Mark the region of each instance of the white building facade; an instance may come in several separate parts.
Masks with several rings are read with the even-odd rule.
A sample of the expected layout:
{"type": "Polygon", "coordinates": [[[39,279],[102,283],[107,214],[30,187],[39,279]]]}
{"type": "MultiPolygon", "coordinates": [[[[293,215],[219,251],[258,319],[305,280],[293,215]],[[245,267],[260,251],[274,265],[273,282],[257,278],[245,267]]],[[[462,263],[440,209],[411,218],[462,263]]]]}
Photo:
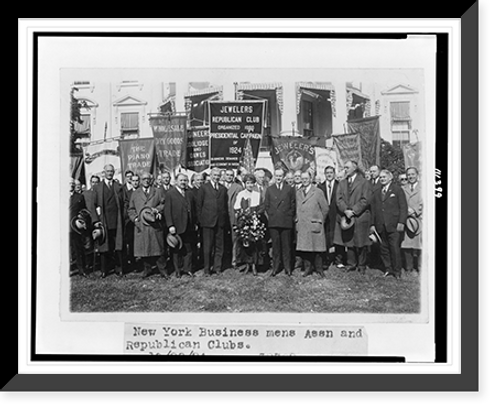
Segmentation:
{"type": "Polygon", "coordinates": [[[380,70],[368,71],[285,69],[274,70],[244,69],[171,69],[163,70],[114,71],[81,73],[68,88],[75,87],[74,97],[86,103],[86,108],[82,109],[82,124],[76,125],[82,145],[107,139],[149,138],[153,136],[149,121],[150,115],[165,112],[185,112],[188,117],[188,128],[205,128],[209,125],[208,102],[215,100],[228,101],[257,99],[266,101],[266,110],[263,139],[257,165],[273,170],[269,152],[270,136],[297,135],[304,137],[329,137],[347,132],[347,120],[380,115],[380,131],[382,139],[399,146],[425,139],[423,82],[422,73],[417,70],[380,70]]]}

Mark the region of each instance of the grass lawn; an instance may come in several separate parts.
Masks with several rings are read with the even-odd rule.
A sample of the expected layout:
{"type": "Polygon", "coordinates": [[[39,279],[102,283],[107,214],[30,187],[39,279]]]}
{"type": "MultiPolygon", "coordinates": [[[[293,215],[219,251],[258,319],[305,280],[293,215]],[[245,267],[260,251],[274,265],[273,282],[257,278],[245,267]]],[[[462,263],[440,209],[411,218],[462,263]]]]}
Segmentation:
{"type": "Polygon", "coordinates": [[[88,279],[77,276],[71,277],[71,312],[229,312],[233,313],[260,312],[374,313],[397,314],[420,313],[420,277],[405,275],[399,281],[392,277],[384,278],[382,271],[369,269],[364,276],[356,272],[350,273],[332,267],[325,272],[325,279],[315,275],[302,277],[299,270],[295,270],[291,277],[285,276],[283,272],[275,277],[269,277],[270,270],[255,277],[250,274],[243,275],[232,269],[228,269],[220,276],[203,277],[201,272],[196,273],[194,278],[187,277],[164,279],[154,275],[146,279],[142,279],[140,273],[131,273],[122,278],[112,275],[103,280],[91,275],[88,279]]]}

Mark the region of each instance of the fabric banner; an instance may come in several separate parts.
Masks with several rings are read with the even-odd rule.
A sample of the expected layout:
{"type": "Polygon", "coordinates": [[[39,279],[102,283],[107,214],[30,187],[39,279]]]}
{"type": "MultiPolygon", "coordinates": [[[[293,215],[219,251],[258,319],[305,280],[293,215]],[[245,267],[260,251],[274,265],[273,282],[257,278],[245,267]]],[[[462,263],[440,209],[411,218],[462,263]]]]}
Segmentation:
{"type": "Polygon", "coordinates": [[[78,180],[83,184],[85,184],[86,180],[85,175],[85,171],[83,157],[82,155],[80,156],[71,156],[71,177],[78,180]]]}
{"type": "Polygon", "coordinates": [[[210,101],[209,106],[210,159],[211,167],[231,168],[236,169],[240,165],[247,139],[249,137],[254,159],[257,159],[260,145],[263,134],[264,115],[265,101],[246,101],[220,102],[210,101]]]}
{"type": "Polygon", "coordinates": [[[337,152],[334,148],[329,148],[315,147],[315,154],[316,170],[316,175],[318,182],[322,182],[325,180],[325,176],[324,169],[328,166],[333,166],[337,175],[339,172],[340,166],[338,160],[337,152]]]}
{"type": "Polygon", "coordinates": [[[127,170],[130,170],[140,175],[145,172],[153,173],[155,164],[155,149],[154,138],[139,138],[137,139],[125,139],[120,141],[119,144],[121,159],[123,178],[123,183],[125,180],[124,175],[127,170]]]}
{"type": "Polygon", "coordinates": [[[336,147],[338,155],[339,167],[343,167],[347,161],[356,161],[361,167],[362,161],[362,154],[361,150],[360,137],[358,133],[352,133],[350,134],[333,135],[334,146],[336,147]]]}
{"type": "Polygon", "coordinates": [[[359,133],[360,139],[362,157],[362,161],[359,165],[364,171],[373,165],[379,165],[380,161],[380,137],[379,116],[373,116],[373,117],[351,120],[347,122],[349,133],[359,133]]]}
{"type": "Polygon", "coordinates": [[[209,146],[209,130],[207,126],[206,128],[199,128],[188,130],[187,135],[186,162],[186,168],[193,171],[198,172],[204,171],[210,167],[209,146]]]}
{"type": "Polygon", "coordinates": [[[93,143],[88,145],[83,148],[84,154],[84,162],[86,186],[90,189],[90,179],[92,175],[97,175],[101,178],[104,169],[104,165],[111,164],[115,167],[115,178],[121,182],[122,182],[122,173],[121,162],[119,152],[119,145],[117,140],[111,140],[109,141],[101,141],[97,143],[93,143]]]}
{"type": "Polygon", "coordinates": [[[158,115],[150,117],[150,125],[152,129],[156,147],[156,154],[158,161],[158,168],[161,170],[175,171],[180,166],[186,166],[187,122],[187,115],[158,115]]]}
{"type": "Polygon", "coordinates": [[[414,143],[408,143],[403,146],[403,152],[404,158],[405,168],[414,167],[421,173],[421,142],[416,142],[414,143]]]}
{"type": "Polygon", "coordinates": [[[305,171],[309,170],[314,173],[316,173],[316,156],[315,147],[325,140],[314,138],[307,138],[291,136],[282,136],[280,137],[272,137],[271,144],[271,155],[275,169],[281,168],[287,171],[305,171]]]}

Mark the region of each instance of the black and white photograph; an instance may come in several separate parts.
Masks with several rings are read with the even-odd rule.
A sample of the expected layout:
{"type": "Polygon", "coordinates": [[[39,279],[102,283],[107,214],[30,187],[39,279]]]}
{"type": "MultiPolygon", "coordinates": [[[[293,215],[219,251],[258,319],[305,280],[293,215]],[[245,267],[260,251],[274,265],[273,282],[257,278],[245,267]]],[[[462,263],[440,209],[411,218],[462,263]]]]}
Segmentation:
{"type": "Polygon", "coordinates": [[[68,129],[71,161],[69,230],[70,250],[68,273],[71,313],[166,312],[253,313],[257,312],[322,313],[422,314],[422,294],[429,276],[424,229],[427,220],[424,199],[426,174],[434,175],[434,168],[423,169],[427,137],[425,111],[425,83],[422,69],[329,70],[295,69],[134,70],[106,69],[60,71],[64,82],[61,87],[71,98],[71,122],[68,129]]]}
{"type": "MultiPolygon", "coordinates": [[[[34,322],[31,346],[33,360],[50,361],[52,356],[65,361],[143,361],[148,363],[193,360],[261,360],[272,368],[275,360],[307,361],[368,362],[362,369],[374,373],[382,362],[386,371],[416,372],[421,362],[428,366],[446,361],[454,354],[447,317],[455,304],[450,298],[457,287],[450,278],[447,250],[454,239],[448,216],[448,160],[457,146],[447,137],[448,118],[454,107],[450,66],[457,56],[447,36],[431,30],[352,31],[347,25],[337,33],[263,32],[212,32],[116,29],[36,32],[33,86],[36,199],[34,240],[37,253],[31,287],[34,322]]],[[[178,371],[191,368],[212,369],[209,364],[189,362],[178,371]]]]}

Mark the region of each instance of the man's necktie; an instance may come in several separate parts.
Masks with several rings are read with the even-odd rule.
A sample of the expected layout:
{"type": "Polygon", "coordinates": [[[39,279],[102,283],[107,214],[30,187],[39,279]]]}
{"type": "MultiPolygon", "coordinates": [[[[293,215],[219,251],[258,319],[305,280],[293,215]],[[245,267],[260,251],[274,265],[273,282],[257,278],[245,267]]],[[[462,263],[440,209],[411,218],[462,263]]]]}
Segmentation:
{"type": "Polygon", "coordinates": [[[328,184],[328,202],[330,205],[331,201],[332,189],[332,185],[330,181],[328,184]]]}

